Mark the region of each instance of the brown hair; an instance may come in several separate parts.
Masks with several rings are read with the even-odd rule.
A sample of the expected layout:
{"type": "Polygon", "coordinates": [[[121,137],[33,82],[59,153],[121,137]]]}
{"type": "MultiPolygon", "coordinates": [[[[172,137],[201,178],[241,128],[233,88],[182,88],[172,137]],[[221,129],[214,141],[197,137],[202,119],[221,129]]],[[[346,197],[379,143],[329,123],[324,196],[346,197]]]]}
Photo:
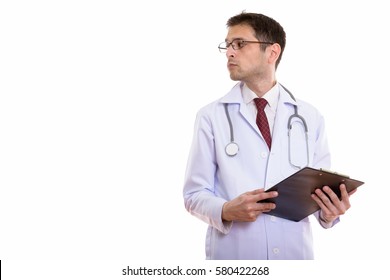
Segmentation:
{"type": "MultiPolygon", "coordinates": [[[[286,34],[282,26],[278,22],[271,18],[262,14],[254,13],[249,13],[243,12],[239,14],[230,18],[227,22],[227,27],[230,27],[238,25],[248,25],[253,28],[255,32],[255,36],[259,41],[263,41],[275,43],[279,44],[281,48],[281,52],[278,59],[275,64],[276,69],[281,60],[282,56],[286,43],[286,34]]],[[[268,46],[266,45],[260,44],[263,51],[268,46]]]]}

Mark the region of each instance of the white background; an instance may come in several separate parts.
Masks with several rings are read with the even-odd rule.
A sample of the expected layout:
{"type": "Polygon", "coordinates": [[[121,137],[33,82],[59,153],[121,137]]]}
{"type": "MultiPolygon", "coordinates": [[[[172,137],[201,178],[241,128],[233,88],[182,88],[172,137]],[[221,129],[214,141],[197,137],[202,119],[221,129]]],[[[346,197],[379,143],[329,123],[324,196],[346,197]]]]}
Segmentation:
{"type": "Polygon", "coordinates": [[[333,160],[333,169],[366,182],[351,199],[353,206],[337,227],[326,231],[314,224],[316,260],[375,260],[388,258],[389,245],[388,204],[389,184],[388,112],[385,107],[389,92],[388,80],[389,50],[388,27],[390,23],[385,1],[311,1],[307,0],[287,1],[174,1],[90,1],[84,0],[42,1],[2,1],[0,5],[0,259],[109,260],[203,260],[206,225],[185,211],[182,196],[182,186],[196,112],[202,106],[225,94],[235,84],[229,79],[224,55],[219,53],[216,46],[226,38],[226,19],[244,10],[263,13],[274,18],[283,25],[287,34],[287,46],[276,77],[293,92],[296,97],[308,101],[317,107],[325,117],[333,160]]]}

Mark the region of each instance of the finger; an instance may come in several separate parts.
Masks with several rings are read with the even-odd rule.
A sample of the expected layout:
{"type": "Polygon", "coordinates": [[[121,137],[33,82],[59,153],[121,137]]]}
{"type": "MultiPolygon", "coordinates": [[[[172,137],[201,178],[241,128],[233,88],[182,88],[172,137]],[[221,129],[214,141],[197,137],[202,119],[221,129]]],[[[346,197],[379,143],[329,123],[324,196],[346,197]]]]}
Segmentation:
{"type": "Polygon", "coordinates": [[[257,205],[256,210],[262,212],[268,212],[276,208],[276,204],[275,203],[267,202],[264,203],[260,202],[261,203],[257,203],[257,205]]]}
{"type": "MultiPolygon", "coordinates": [[[[341,184],[339,188],[340,188],[341,198],[340,204],[341,204],[338,208],[340,212],[338,213],[345,213],[346,210],[350,208],[351,205],[350,204],[349,197],[350,195],[347,191],[346,185],[345,184],[341,184]]],[[[351,195],[355,192],[353,191],[352,190],[351,195]]]]}
{"type": "Polygon", "coordinates": [[[350,208],[349,197],[347,192],[346,187],[343,183],[340,187],[341,197],[341,201],[338,197],[332,190],[332,189],[326,186],[321,189],[317,189],[312,196],[317,203],[320,207],[323,213],[323,216],[326,217],[332,216],[336,217],[343,214],[350,208]]]}
{"type": "Polygon", "coordinates": [[[271,198],[274,198],[278,196],[278,192],[274,191],[270,191],[272,192],[267,192],[259,193],[259,194],[255,196],[255,198],[257,202],[271,198]]]}
{"type": "MultiPolygon", "coordinates": [[[[317,189],[316,188],[315,193],[319,199],[322,205],[330,211],[330,212],[335,213],[336,210],[337,212],[337,208],[335,206],[333,201],[335,201],[336,205],[337,203],[339,204],[340,202],[337,196],[330,188],[326,186],[322,189],[317,189]],[[332,197],[334,198],[329,198],[332,197]]],[[[321,205],[320,206],[322,209],[321,205]]]]}
{"type": "Polygon", "coordinates": [[[338,197],[327,185],[323,189],[324,192],[329,196],[331,205],[330,204],[326,204],[326,200],[324,202],[332,213],[336,215],[344,214],[346,210],[350,208],[349,196],[346,190],[346,187],[343,183],[340,187],[341,197],[341,201],[338,197]]]}
{"type": "Polygon", "coordinates": [[[358,189],[351,190],[353,191],[348,192],[345,184],[341,184],[340,187],[341,195],[342,199],[345,199],[354,194],[357,190],[358,189]]]}
{"type": "Polygon", "coordinates": [[[349,196],[353,194],[356,190],[351,192],[351,194],[348,193],[345,185],[343,184],[340,185],[341,198],[342,208],[339,208],[341,212],[341,213],[345,213],[345,211],[351,207],[349,199],[349,196]]]}
{"type": "Polygon", "coordinates": [[[321,199],[316,193],[312,193],[314,194],[311,194],[312,199],[315,201],[322,210],[326,211],[328,210],[326,206],[321,199]]]}
{"type": "Polygon", "coordinates": [[[264,188],[259,188],[261,189],[256,189],[252,191],[247,192],[248,195],[257,195],[264,192],[264,188]]]}
{"type": "Polygon", "coordinates": [[[310,196],[313,198],[320,208],[323,214],[323,216],[328,216],[332,215],[332,213],[330,209],[325,205],[321,199],[321,198],[318,197],[317,194],[314,193],[310,196]]]}
{"type": "Polygon", "coordinates": [[[343,201],[348,199],[349,195],[346,189],[346,188],[345,184],[341,184],[339,188],[341,193],[341,198],[343,201]]]}
{"type": "MultiPolygon", "coordinates": [[[[341,202],[339,198],[329,186],[324,186],[322,189],[322,191],[327,195],[324,195],[328,198],[329,202],[335,205],[339,205],[341,202]]],[[[342,191],[340,187],[341,193],[342,191]]],[[[344,190],[345,192],[345,189],[344,190]]]]}

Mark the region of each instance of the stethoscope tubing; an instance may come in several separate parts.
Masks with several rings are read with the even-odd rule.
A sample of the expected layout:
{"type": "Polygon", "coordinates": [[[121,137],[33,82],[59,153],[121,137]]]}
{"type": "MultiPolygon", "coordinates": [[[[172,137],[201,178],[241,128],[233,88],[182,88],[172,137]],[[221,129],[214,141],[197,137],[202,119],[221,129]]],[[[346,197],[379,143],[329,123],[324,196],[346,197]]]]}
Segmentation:
{"type": "MultiPolygon", "coordinates": [[[[287,122],[288,138],[289,159],[289,163],[294,167],[300,169],[304,167],[309,165],[309,152],[308,127],[306,121],[302,116],[298,114],[298,106],[293,104],[294,108],[294,112],[289,118],[287,122]],[[307,156],[306,161],[306,165],[300,166],[293,164],[291,154],[291,138],[292,120],[297,117],[301,122],[303,126],[305,131],[306,153],[307,156]]],[[[225,151],[228,156],[232,157],[236,155],[239,150],[239,146],[234,140],[234,130],[228,108],[229,103],[224,103],[225,113],[229,124],[230,136],[230,141],[225,147],[225,151]]],[[[280,84],[286,91],[291,97],[295,102],[296,100],[292,93],[286,88],[280,84]]]]}

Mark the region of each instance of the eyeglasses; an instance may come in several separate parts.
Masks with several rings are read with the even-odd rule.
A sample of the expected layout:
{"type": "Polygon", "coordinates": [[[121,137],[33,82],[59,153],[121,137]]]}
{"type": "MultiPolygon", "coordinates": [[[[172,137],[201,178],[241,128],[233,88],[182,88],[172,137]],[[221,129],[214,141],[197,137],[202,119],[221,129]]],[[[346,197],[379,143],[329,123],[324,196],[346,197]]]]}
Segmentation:
{"type": "Polygon", "coordinates": [[[254,41],[250,41],[239,39],[235,39],[231,42],[228,42],[226,41],[219,44],[218,48],[221,53],[225,53],[231,45],[234,50],[238,50],[242,48],[248,44],[249,43],[269,44],[271,45],[275,43],[268,42],[254,41]]]}

